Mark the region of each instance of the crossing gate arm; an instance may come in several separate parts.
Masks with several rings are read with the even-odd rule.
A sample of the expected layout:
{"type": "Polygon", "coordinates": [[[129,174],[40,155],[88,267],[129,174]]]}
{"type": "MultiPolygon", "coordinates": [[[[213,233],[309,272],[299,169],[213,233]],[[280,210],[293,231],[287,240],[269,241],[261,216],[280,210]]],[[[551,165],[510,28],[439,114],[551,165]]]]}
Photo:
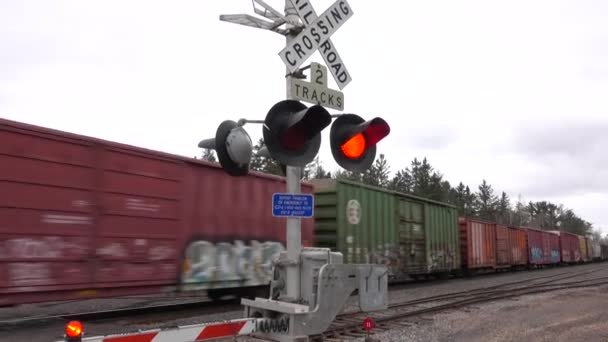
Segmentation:
{"type": "MultiPolygon", "coordinates": [[[[249,318],[247,319],[238,319],[227,321],[190,325],[180,326],[174,328],[145,330],[131,333],[117,334],[102,336],[83,337],[80,341],[85,342],[192,342],[205,341],[218,338],[248,335],[254,333],[259,325],[268,319],[264,318],[249,318]]],[[[66,337],[64,340],[56,340],[55,342],[75,341],[66,337]]]]}

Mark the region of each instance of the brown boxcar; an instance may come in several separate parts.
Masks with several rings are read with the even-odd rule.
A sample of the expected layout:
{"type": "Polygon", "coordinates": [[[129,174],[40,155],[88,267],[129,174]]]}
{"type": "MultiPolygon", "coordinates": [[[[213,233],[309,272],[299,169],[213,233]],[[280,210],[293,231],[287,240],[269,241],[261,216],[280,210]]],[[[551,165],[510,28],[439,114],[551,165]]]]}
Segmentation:
{"type": "Polygon", "coordinates": [[[496,225],[493,223],[477,219],[461,217],[459,220],[460,229],[459,230],[461,253],[462,266],[466,269],[487,268],[491,268],[496,267],[496,225]]]}
{"type": "Polygon", "coordinates": [[[560,262],[560,252],[559,237],[557,234],[532,228],[526,228],[527,232],[528,248],[529,264],[534,265],[556,264],[560,262]]]}
{"type": "MultiPolygon", "coordinates": [[[[271,201],[273,192],[285,192],[285,179],[259,174],[236,178],[228,176],[216,164],[0,119],[0,256],[0,305],[48,300],[153,292],[177,287],[194,288],[255,286],[268,283],[272,256],[284,247],[285,219],[272,217],[271,201]]],[[[313,220],[302,220],[303,244],[312,245],[313,220]]],[[[312,193],[311,184],[303,184],[302,192],[312,193]]]]}
{"type": "Polygon", "coordinates": [[[561,261],[561,255],[560,246],[559,235],[554,233],[549,232],[545,232],[547,235],[548,244],[549,248],[549,255],[548,262],[551,264],[559,264],[561,261]]]}
{"type": "Polygon", "coordinates": [[[526,230],[524,229],[513,227],[508,227],[509,241],[510,259],[509,263],[513,266],[520,265],[525,265],[528,263],[527,242],[527,237],[526,230]]]}
{"type": "Polygon", "coordinates": [[[561,261],[565,263],[575,263],[581,261],[581,255],[580,253],[578,236],[575,234],[563,231],[551,231],[559,235],[560,239],[561,261]]]}
{"type": "Polygon", "coordinates": [[[581,261],[585,262],[589,262],[590,260],[588,251],[587,246],[586,240],[584,236],[577,235],[578,240],[579,244],[579,248],[581,256],[581,261]]]}
{"type": "Polygon", "coordinates": [[[495,225],[496,233],[496,267],[508,267],[512,265],[511,245],[510,234],[510,229],[506,226],[498,224],[495,225]]]}

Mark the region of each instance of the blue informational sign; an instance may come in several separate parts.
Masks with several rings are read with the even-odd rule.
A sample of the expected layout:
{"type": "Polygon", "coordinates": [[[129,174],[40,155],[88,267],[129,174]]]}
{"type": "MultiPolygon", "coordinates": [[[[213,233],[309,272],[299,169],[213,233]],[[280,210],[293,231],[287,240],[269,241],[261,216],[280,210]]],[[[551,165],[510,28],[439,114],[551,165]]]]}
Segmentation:
{"type": "Polygon", "coordinates": [[[276,193],[273,196],[272,209],[273,207],[273,216],[278,217],[292,217],[309,218],[313,216],[314,200],[312,194],[300,194],[276,193]]]}

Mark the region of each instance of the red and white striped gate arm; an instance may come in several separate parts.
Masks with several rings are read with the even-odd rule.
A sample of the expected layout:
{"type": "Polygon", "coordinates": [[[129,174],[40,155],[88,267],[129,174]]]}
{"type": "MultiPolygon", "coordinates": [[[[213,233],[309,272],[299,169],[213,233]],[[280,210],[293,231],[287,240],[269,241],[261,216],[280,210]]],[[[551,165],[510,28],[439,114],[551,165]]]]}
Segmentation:
{"type": "Polygon", "coordinates": [[[265,320],[264,318],[250,318],[248,319],[240,319],[222,322],[180,326],[176,328],[164,329],[155,329],[131,333],[91,337],[83,337],[81,342],[184,342],[203,341],[211,339],[252,334],[255,330],[257,322],[265,320]]]}

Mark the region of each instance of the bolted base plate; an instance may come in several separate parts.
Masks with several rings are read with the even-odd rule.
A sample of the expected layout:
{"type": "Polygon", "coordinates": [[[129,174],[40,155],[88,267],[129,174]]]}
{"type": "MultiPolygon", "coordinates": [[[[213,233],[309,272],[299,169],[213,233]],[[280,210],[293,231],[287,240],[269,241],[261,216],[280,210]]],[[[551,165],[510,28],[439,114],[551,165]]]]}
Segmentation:
{"type": "Polygon", "coordinates": [[[252,336],[284,342],[302,341],[307,336],[320,334],[326,331],[337,315],[343,308],[346,302],[355,290],[359,290],[359,303],[363,311],[385,310],[388,306],[387,270],[384,265],[333,264],[325,264],[319,270],[316,289],[316,300],[314,306],[298,304],[268,299],[258,298],[254,300],[242,299],[241,303],[245,306],[245,318],[266,318],[256,328],[252,336]]]}

